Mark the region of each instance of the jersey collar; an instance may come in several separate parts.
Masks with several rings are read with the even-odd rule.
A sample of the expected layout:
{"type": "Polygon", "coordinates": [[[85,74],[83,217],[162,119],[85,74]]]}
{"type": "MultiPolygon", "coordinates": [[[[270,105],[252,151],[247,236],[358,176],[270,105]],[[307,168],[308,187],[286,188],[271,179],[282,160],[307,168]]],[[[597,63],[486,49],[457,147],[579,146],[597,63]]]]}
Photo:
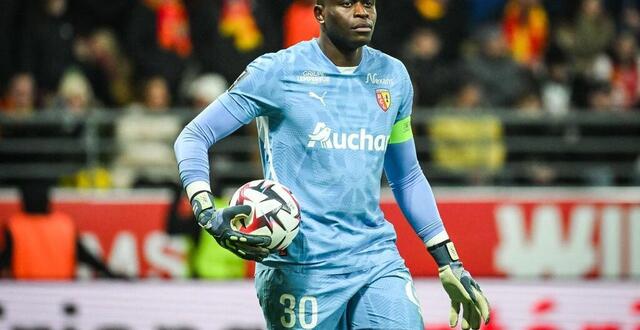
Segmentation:
{"type": "Polygon", "coordinates": [[[322,59],[322,60],[329,69],[330,70],[338,74],[355,75],[359,73],[366,62],[368,58],[369,53],[368,46],[363,46],[362,57],[360,62],[352,73],[341,73],[337,66],[323,53],[319,46],[317,37],[311,40],[312,46],[315,51],[322,59]]]}

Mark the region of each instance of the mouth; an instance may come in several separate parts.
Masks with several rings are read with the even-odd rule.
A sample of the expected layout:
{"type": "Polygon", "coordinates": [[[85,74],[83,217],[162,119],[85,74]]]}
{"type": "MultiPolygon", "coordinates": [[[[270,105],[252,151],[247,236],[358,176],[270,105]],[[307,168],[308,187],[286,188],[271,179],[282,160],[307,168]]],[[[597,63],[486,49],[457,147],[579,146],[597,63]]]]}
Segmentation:
{"type": "Polygon", "coordinates": [[[356,31],[357,32],[363,32],[361,33],[371,32],[373,28],[372,24],[368,23],[360,23],[353,26],[352,25],[352,30],[356,31]]]}

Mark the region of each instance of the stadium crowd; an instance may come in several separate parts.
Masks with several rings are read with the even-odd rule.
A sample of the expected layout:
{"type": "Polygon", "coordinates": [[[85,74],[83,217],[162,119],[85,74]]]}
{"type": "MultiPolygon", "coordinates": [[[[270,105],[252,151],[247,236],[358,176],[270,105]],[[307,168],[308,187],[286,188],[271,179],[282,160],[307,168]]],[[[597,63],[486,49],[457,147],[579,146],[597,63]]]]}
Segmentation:
{"type": "MultiPolygon", "coordinates": [[[[96,108],[118,116],[109,132],[118,148],[107,161],[109,169],[101,182],[101,172],[90,172],[94,182],[87,186],[134,187],[145,181],[178,183],[171,146],[186,118],[175,115],[175,109],[189,109],[195,114],[223,93],[251,60],[264,53],[275,51],[318,35],[319,27],[313,16],[314,0],[285,0],[263,1],[239,0],[3,0],[0,5],[0,116],[22,119],[33,114],[50,114],[57,118],[81,119],[96,108]]],[[[468,113],[463,109],[503,109],[508,113],[564,115],[585,112],[637,112],[640,95],[640,0],[397,0],[376,2],[380,13],[372,46],[403,60],[414,82],[416,112],[426,114],[433,109],[453,109],[457,113],[468,113]]],[[[512,178],[494,179],[506,160],[505,130],[499,118],[487,116],[477,119],[441,118],[415,128],[417,135],[429,137],[434,148],[419,156],[456,175],[462,171],[464,177],[454,183],[518,183],[512,178]]],[[[548,184],[555,181],[557,171],[537,160],[563,161],[574,156],[559,154],[553,158],[509,153],[510,160],[524,161],[525,184],[548,184]]],[[[613,184],[617,181],[611,170],[597,167],[588,184],[613,184]]],[[[17,133],[10,127],[0,127],[0,137],[25,136],[25,130],[17,133]]],[[[63,135],[81,137],[83,127],[66,126],[63,135]]],[[[551,133],[569,136],[578,135],[569,131],[551,133]]],[[[77,176],[70,185],[83,186],[77,176]]],[[[7,157],[17,162],[25,155],[7,157]]],[[[253,128],[246,127],[244,133],[253,134],[253,128]]]]}
{"type": "MultiPolygon", "coordinates": [[[[0,108],[6,113],[28,113],[34,111],[66,111],[79,114],[94,106],[120,110],[138,106],[154,109],[190,106],[199,109],[220,94],[252,59],[265,52],[274,51],[316,35],[319,29],[312,15],[313,0],[251,1],[247,0],[117,0],[108,2],[96,0],[4,0],[0,5],[0,87],[3,92],[0,108]]],[[[373,46],[402,59],[414,78],[417,106],[499,107],[529,110],[537,109],[560,114],[576,109],[599,111],[627,111],[636,108],[640,94],[640,73],[637,42],[640,35],[640,2],[631,0],[404,0],[377,2],[381,13],[373,46]]]]}

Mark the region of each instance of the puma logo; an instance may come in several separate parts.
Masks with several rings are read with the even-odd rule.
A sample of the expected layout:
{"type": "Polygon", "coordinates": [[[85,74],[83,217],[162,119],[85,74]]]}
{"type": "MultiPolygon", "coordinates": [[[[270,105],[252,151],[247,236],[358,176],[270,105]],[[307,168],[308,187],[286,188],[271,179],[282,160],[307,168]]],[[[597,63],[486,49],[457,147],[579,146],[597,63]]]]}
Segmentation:
{"type": "Polygon", "coordinates": [[[327,92],[326,91],[321,95],[323,96],[320,96],[314,92],[309,92],[308,95],[312,98],[319,100],[323,106],[327,106],[326,105],[324,101],[324,98],[327,92]]]}

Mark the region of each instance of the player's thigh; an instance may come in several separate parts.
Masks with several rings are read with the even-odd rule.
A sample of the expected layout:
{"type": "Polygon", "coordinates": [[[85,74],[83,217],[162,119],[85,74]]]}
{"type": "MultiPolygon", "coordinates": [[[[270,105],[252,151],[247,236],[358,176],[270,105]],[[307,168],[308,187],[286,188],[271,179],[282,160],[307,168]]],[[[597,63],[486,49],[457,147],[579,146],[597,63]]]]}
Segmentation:
{"type": "Polygon", "coordinates": [[[347,317],[349,329],[382,329],[387,330],[400,329],[405,330],[424,329],[420,305],[418,301],[410,274],[405,268],[388,273],[376,278],[369,284],[360,289],[354,296],[349,303],[347,311],[347,317]]]}
{"type": "Polygon", "coordinates": [[[349,299],[358,289],[349,289],[348,283],[332,276],[303,274],[292,272],[287,272],[277,269],[265,269],[256,273],[255,281],[258,297],[267,325],[267,329],[308,329],[329,330],[344,329],[346,325],[343,317],[349,299]]]}

